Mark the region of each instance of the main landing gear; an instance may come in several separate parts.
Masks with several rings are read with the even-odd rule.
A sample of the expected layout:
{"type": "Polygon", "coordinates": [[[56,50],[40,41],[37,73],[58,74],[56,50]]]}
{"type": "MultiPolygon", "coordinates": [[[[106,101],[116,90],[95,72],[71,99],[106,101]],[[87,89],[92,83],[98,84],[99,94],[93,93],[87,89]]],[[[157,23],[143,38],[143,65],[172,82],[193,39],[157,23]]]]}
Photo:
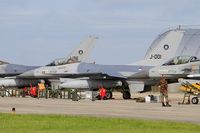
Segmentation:
{"type": "Polygon", "coordinates": [[[124,91],[122,92],[123,98],[124,99],[131,99],[131,95],[129,91],[124,91]]]}
{"type": "Polygon", "coordinates": [[[111,91],[107,91],[106,94],[106,99],[112,99],[113,94],[112,93],[111,91]]]}

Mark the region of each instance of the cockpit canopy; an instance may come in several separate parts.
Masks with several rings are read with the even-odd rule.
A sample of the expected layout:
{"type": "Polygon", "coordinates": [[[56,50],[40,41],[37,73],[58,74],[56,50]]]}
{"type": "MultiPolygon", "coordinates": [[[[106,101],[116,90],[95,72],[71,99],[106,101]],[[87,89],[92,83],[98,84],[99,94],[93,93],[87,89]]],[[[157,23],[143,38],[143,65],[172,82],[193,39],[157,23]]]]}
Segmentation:
{"type": "Polygon", "coordinates": [[[49,64],[45,66],[58,66],[68,64],[80,62],[78,61],[78,57],[74,57],[76,56],[72,57],[68,58],[70,59],[66,58],[60,58],[55,60],[49,64]]]}
{"type": "Polygon", "coordinates": [[[9,63],[4,61],[0,61],[0,65],[9,64],[9,63]]]}
{"type": "Polygon", "coordinates": [[[186,64],[186,63],[200,61],[200,59],[196,58],[198,57],[192,56],[178,56],[174,58],[173,58],[162,65],[173,65],[186,64]]]}

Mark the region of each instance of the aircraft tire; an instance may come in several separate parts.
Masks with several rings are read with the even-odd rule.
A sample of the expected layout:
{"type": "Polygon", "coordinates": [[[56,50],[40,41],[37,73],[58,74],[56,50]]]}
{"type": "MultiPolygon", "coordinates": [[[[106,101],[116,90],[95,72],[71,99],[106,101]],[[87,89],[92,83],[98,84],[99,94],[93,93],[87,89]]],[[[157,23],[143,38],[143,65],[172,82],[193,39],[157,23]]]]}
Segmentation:
{"type": "Polygon", "coordinates": [[[124,91],[123,94],[123,99],[130,99],[131,97],[131,95],[129,91],[124,91]]]}
{"type": "Polygon", "coordinates": [[[191,100],[192,103],[194,104],[198,104],[199,100],[198,97],[193,97],[191,100]]]}
{"type": "Polygon", "coordinates": [[[111,91],[107,91],[106,94],[106,99],[112,99],[113,94],[112,93],[111,91]]]}

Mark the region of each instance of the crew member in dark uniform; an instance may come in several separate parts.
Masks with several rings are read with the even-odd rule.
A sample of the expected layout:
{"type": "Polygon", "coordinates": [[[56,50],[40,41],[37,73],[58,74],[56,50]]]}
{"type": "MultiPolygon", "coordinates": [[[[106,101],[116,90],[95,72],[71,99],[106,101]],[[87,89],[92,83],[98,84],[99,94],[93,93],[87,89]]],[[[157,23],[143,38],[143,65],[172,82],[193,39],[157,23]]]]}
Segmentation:
{"type": "Polygon", "coordinates": [[[160,92],[161,99],[162,105],[163,107],[167,106],[165,107],[171,107],[170,103],[169,105],[168,94],[168,83],[164,77],[161,77],[159,84],[160,92]],[[165,105],[164,101],[165,99],[166,103],[165,105]]]}

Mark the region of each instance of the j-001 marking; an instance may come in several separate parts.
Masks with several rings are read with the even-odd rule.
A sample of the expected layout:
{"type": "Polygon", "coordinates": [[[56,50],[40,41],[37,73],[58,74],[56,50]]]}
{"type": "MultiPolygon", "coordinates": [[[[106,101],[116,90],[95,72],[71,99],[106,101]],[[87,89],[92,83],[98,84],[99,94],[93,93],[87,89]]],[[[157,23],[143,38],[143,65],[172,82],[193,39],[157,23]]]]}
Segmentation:
{"type": "Polygon", "coordinates": [[[151,59],[162,59],[162,55],[160,54],[151,54],[150,60],[151,59]]]}

